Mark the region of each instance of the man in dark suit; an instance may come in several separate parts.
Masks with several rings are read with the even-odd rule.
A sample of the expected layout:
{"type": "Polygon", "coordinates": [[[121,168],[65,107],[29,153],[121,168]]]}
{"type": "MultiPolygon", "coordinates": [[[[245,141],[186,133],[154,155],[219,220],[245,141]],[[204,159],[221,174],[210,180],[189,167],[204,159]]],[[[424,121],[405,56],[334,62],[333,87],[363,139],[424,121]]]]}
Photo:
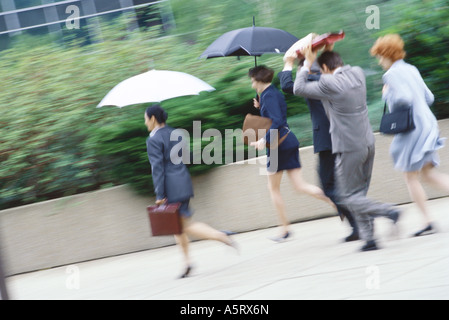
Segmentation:
{"type": "MultiPolygon", "coordinates": [[[[355,219],[349,210],[337,204],[336,199],[334,173],[336,155],[332,153],[332,144],[330,132],[330,123],[323,106],[320,100],[310,99],[305,99],[310,111],[313,129],[313,138],[314,152],[319,154],[319,163],[318,170],[319,176],[323,190],[328,197],[336,204],[339,215],[342,220],[347,219],[352,228],[352,232],[349,236],[345,238],[346,242],[357,240],[359,239],[358,228],[355,219]]],[[[294,82],[292,76],[292,71],[295,59],[286,57],[283,71],[278,74],[280,81],[282,90],[286,93],[293,94],[294,82]]],[[[318,64],[314,64],[311,69],[312,73],[309,74],[307,80],[310,81],[319,81],[321,74],[318,64]]]]}

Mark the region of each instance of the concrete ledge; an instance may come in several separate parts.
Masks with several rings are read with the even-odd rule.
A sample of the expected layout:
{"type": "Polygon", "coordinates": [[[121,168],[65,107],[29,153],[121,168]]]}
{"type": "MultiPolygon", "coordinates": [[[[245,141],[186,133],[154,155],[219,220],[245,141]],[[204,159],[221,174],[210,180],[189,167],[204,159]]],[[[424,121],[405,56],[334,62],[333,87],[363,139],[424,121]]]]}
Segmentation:
{"type": "MultiPolygon", "coordinates": [[[[174,244],[173,237],[152,237],[145,208],[155,199],[136,196],[126,185],[108,189],[59,199],[31,205],[0,211],[0,248],[6,275],[11,275],[101,258],[160,247],[174,244]]],[[[207,223],[218,229],[241,232],[276,226],[278,222],[267,187],[267,177],[259,173],[264,170],[263,158],[259,158],[254,165],[248,161],[219,167],[204,175],[194,178],[195,197],[192,201],[192,206],[195,211],[194,219],[207,223]]],[[[411,202],[401,173],[394,171],[389,154],[391,137],[376,135],[376,158],[369,196],[380,201],[401,204],[411,202]]],[[[308,196],[295,193],[286,175],[281,185],[290,221],[296,222],[336,215],[332,209],[326,204],[308,196]]],[[[309,182],[318,184],[316,171],[317,159],[312,147],[300,148],[300,154],[304,177],[309,182]]],[[[449,172],[449,147],[440,150],[440,156],[442,163],[441,172],[449,172]]],[[[449,120],[439,121],[442,136],[449,137],[449,120]]],[[[429,198],[438,198],[449,194],[427,189],[429,198]]]]}

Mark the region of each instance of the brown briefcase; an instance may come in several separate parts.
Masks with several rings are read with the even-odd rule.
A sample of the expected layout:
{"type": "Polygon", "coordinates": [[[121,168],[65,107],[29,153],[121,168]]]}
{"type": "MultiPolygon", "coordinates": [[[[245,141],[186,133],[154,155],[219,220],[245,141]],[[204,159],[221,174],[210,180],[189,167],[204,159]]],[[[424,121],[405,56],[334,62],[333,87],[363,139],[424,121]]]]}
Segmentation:
{"type": "Polygon", "coordinates": [[[148,206],[147,211],[149,216],[152,233],[153,236],[159,236],[181,234],[182,230],[181,220],[179,212],[180,203],[175,203],[171,204],[165,204],[157,206],[148,206]]]}
{"type": "Polygon", "coordinates": [[[247,114],[244,121],[242,130],[243,134],[244,144],[248,145],[252,142],[257,142],[261,137],[266,135],[272,124],[272,120],[268,118],[250,114],[247,114]],[[260,132],[262,136],[258,136],[260,132]]]}
{"type": "MultiPolygon", "coordinates": [[[[272,124],[272,120],[270,118],[258,116],[257,115],[247,114],[244,120],[242,131],[243,131],[243,138],[244,144],[249,145],[253,142],[255,142],[262,138],[269,130],[272,124]]],[[[278,141],[270,146],[270,144],[266,144],[268,148],[275,149],[283,143],[287,137],[290,131],[290,130],[282,137],[278,137],[278,141]]]]}

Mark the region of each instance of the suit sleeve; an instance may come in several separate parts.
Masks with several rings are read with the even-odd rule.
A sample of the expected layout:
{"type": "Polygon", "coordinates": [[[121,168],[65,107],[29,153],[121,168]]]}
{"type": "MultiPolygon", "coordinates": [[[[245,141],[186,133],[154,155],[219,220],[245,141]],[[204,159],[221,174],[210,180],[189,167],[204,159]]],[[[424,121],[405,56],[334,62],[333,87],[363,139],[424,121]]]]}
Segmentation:
{"type": "Polygon", "coordinates": [[[165,187],[165,170],[164,159],[163,144],[159,143],[155,140],[151,138],[147,140],[147,150],[149,161],[151,165],[152,171],[152,177],[156,195],[156,200],[161,200],[166,198],[165,187]]]}
{"type": "Polygon", "coordinates": [[[278,73],[278,78],[279,78],[282,91],[285,93],[293,94],[294,82],[292,76],[292,71],[283,71],[278,73]]]}
{"type": "Polygon", "coordinates": [[[273,95],[266,95],[264,98],[263,105],[264,115],[262,115],[269,118],[272,120],[272,124],[269,130],[265,136],[266,143],[270,143],[270,131],[273,130],[277,130],[282,126],[283,122],[283,118],[280,104],[278,98],[273,95]]]}
{"type": "Polygon", "coordinates": [[[428,88],[421,75],[419,71],[415,66],[414,68],[416,76],[419,80],[424,91],[424,95],[428,106],[431,106],[434,102],[434,96],[430,89],[428,88]]]}
{"type": "Polygon", "coordinates": [[[298,71],[293,89],[293,93],[297,96],[300,96],[306,98],[318,100],[330,100],[333,94],[341,91],[337,84],[332,84],[329,78],[333,76],[321,75],[319,81],[307,81],[308,73],[308,69],[303,67],[298,71]]]}
{"type": "Polygon", "coordinates": [[[387,102],[389,106],[390,111],[392,111],[395,104],[396,105],[402,104],[411,105],[413,102],[413,97],[414,95],[411,89],[403,79],[403,78],[399,73],[394,70],[390,70],[390,72],[385,73],[383,77],[383,81],[387,86],[385,93],[384,91],[383,97],[387,102]]]}
{"type": "Polygon", "coordinates": [[[433,94],[429,88],[428,88],[423,79],[424,88],[425,92],[426,103],[427,101],[428,106],[431,106],[434,102],[435,99],[433,94]]]}

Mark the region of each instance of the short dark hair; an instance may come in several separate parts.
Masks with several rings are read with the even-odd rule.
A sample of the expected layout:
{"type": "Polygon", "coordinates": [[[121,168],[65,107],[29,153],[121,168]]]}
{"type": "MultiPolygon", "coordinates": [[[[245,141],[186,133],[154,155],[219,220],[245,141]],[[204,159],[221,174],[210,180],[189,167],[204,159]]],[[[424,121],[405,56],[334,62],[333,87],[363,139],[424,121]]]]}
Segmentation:
{"type": "Polygon", "coordinates": [[[249,77],[253,78],[257,81],[265,83],[271,83],[273,79],[274,75],[274,70],[265,66],[261,65],[250,69],[248,73],[249,77]]]}
{"type": "Polygon", "coordinates": [[[168,117],[168,115],[166,111],[158,104],[151,106],[146,109],[146,114],[150,120],[152,116],[156,116],[155,117],[158,123],[165,123],[168,117]]]}
{"type": "Polygon", "coordinates": [[[324,51],[319,57],[317,61],[322,69],[324,64],[330,69],[328,70],[335,70],[335,69],[344,65],[343,61],[341,57],[337,52],[333,51],[324,51]]]}

